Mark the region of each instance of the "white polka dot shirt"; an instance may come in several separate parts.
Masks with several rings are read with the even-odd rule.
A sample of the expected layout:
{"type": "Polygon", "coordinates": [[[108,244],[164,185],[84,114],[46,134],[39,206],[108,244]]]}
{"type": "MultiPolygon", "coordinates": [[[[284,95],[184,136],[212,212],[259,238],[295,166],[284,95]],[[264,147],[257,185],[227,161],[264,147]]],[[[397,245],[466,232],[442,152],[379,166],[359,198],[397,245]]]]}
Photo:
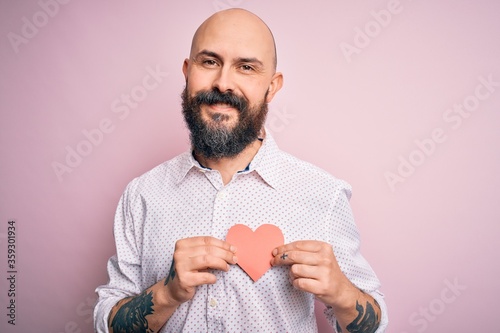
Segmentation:
{"type": "MultiPolygon", "coordinates": [[[[229,228],[236,224],[243,224],[255,231],[261,224],[274,224],[282,230],[286,243],[301,240],[320,240],[331,244],[342,271],[357,287],[372,295],[381,306],[383,312],[381,325],[377,333],[383,332],[387,324],[387,315],[383,295],[378,292],[379,282],[372,269],[359,252],[359,237],[348,201],[351,194],[350,186],[316,167],[279,150],[272,136],[268,132],[260,149],[246,170],[238,173],[224,186],[219,171],[203,168],[188,151],[164,163],[132,181],[127,187],[119,203],[115,217],[114,232],[117,254],[108,261],[109,284],[97,287],[99,299],[94,312],[95,327],[98,332],[107,332],[107,321],[111,308],[122,298],[137,295],[168,275],[176,241],[183,238],[208,235],[224,240],[229,228]]],[[[238,265],[232,265],[228,272],[214,270],[217,280],[216,284],[199,286],[193,299],[180,305],[160,332],[317,332],[314,308],[315,300],[312,294],[295,289],[289,281],[288,266],[270,268],[256,283],[238,265]]],[[[335,328],[335,315],[328,307],[324,312],[329,323],[335,328]]]]}

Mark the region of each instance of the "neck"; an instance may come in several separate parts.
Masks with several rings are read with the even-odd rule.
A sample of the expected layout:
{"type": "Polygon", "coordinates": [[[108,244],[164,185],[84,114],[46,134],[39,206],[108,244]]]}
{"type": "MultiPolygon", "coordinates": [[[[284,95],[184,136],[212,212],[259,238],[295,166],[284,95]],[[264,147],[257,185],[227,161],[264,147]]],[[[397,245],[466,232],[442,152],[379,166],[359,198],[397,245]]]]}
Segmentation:
{"type": "Polygon", "coordinates": [[[257,153],[263,142],[257,139],[246,147],[241,153],[234,157],[225,157],[217,159],[211,159],[207,158],[196,152],[195,151],[195,156],[199,163],[211,169],[216,170],[221,174],[224,185],[228,184],[231,180],[234,175],[239,171],[244,170],[247,166],[252,160],[257,153]]]}

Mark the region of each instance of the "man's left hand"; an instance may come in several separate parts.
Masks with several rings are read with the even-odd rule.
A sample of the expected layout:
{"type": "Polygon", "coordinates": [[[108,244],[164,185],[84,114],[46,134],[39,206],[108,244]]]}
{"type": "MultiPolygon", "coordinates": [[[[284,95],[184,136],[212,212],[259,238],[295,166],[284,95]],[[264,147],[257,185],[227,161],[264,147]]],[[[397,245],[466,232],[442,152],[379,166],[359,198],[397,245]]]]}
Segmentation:
{"type": "Polygon", "coordinates": [[[291,282],[295,288],[314,294],[318,299],[327,305],[333,306],[342,304],[344,297],[349,297],[348,294],[357,293],[357,289],[347,278],[341,271],[335,256],[331,245],[325,242],[309,240],[303,240],[283,245],[273,250],[273,258],[271,261],[271,266],[282,266],[286,265],[290,266],[290,274],[291,282]]]}

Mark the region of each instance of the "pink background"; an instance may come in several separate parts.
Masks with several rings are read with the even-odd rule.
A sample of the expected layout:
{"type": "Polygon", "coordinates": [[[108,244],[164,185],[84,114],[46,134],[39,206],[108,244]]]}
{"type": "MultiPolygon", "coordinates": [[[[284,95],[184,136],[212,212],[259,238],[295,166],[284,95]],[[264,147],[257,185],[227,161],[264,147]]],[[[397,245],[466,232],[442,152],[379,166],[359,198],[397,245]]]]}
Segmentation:
{"type": "MultiPolygon", "coordinates": [[[[115,252],[112,234],[113,211],[126,184],[133,178],[188,148],[188,138],[180,113],[180,93],[184,84],[181,67],[197,25],[218,9],[237,5],[255,12],[269,24],[277,40],[279,69],[285,74],[285,86],[269,108],[268,127],[282,148],[315,164],[354,185],[352,204],[362,238],[362,250],[382,281],[390,313],[390,332],[492,332],[498,329],[500,203],[499,151],[500,145],[500,26],[498,1],[449,0],[437,1],[386,0],[368,1],[213,0],[203,1],[13,1],[0,1],[0,159],[0,235],[1,257],[0,332],[91,332],[95,286],[107,282],[106,261],[115,252]],[[17,326],[7,325],[7,220],[17,219],[17,326]],[[66,160],[69,148],[87,155],[72,159],[66,160]],[[130,94],[137,102],[128,107],[120,98],[130,94]],[[148,71],[160,71],[155,82],[148,71]],[[84,134],[92,133],[92,144],[84,134]],[[385,179],[390,172],[394,183],[385,179]],[[59,176],[53,166],[60,166],[59,176]]],[[[332,332],[320,317],[320,332],[332,332]]]]}

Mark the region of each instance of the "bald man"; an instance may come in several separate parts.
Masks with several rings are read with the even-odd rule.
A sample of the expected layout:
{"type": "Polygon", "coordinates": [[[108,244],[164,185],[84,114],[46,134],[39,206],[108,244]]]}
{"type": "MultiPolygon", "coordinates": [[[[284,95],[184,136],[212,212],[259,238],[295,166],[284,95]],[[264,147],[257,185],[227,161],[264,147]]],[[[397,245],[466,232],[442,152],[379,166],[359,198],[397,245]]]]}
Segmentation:
{"type": "Polygon", "coordinates": [[[94,312],[95,329],[101,332],[317,332],[314,306],[316,299],[324,303],[326,319],[337,332],[383,332],[387,324],[386,309],[378,280],[369,265],[359,252],[359,237],[349,206],[350,186],[323,171],[280,150],[264,126],[269,104],[283,85],[283,75],[276,71],[277,57],[273,35],[265,23],[255,15],[242,9],[232,9],[216,13],[205,21],[195,32],[189,58],[184,61],[182,69],[187,84],[182,94],[182,111],[190,132],[191,150],[168,161],[132,181],[127,187],[120,201],[115,218],[114,230],[117,252],[108,262],[109,283],[98,288],[99,299],[94,312]],[[229,227],[241,223],[255,230],[262,224],[273,224],[281,229],[286,243],[272,250],[271,268],[254,282],[238,265],[238,248],[225,240],[229,227]]]}

